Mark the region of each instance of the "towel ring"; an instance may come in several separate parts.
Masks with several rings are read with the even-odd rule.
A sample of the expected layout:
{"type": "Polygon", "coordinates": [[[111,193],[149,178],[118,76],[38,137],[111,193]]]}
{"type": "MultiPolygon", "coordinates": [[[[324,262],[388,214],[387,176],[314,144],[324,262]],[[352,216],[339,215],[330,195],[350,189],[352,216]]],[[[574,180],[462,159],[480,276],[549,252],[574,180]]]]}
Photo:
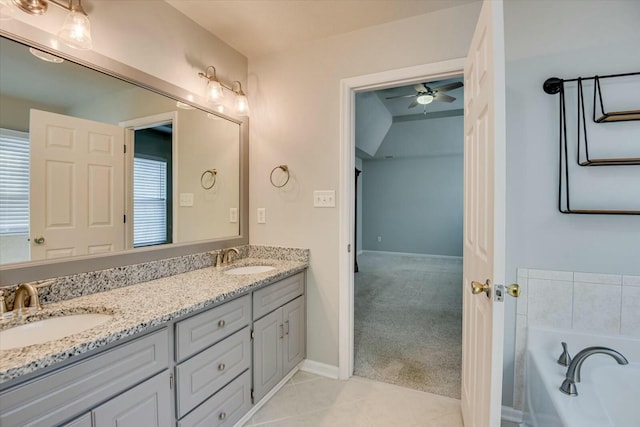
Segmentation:
{"type": "Polygon", "coordinates": [[[215,169],[210,169],[205,171],[204,171],[201,176],[201,186],[206,190],[213,188],[216,182],[217,170],[215,169]],[[206,180],[211,180],[211,184],[209,185],[205,184],[206,180]],[[210,175],[210,177],[207,176],[210,175]]]}
{"type": "Polygon", "coordinates": [[[290,178],[289,169],[287,165],[278,165],[272,169],[270,176],[270,181],[273,186],[277,188],[281,188],[285,186],[288,182],[290,178]],[[282,170],[285,175],[286,173],[286,180],[281,185],[277,185],[274,181],[274,172],[279,169],[282,170]]]}

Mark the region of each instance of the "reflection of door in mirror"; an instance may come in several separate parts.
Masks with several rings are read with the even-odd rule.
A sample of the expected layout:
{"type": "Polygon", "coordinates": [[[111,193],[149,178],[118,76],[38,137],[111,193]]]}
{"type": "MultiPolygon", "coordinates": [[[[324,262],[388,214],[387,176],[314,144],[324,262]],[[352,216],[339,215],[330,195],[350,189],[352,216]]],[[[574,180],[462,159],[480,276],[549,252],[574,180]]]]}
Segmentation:
{"type": "Polygon", "coordinates": [[[114,125],[31,109],[30,122],[30,145],[31,167],[30,197],[31,213],[30,218],[31,260],[44,259],[115,252],[124,249],[124,201],[122,195],[124,180],[124,129],[114,125]]]}
{"type": "Polygon", "coordinates": [[[171,243],[173,239],[172,200],[173,188],[172,175],[172,122],[134,131],[133,192],[133,247],[139,247],[171,243]]]}

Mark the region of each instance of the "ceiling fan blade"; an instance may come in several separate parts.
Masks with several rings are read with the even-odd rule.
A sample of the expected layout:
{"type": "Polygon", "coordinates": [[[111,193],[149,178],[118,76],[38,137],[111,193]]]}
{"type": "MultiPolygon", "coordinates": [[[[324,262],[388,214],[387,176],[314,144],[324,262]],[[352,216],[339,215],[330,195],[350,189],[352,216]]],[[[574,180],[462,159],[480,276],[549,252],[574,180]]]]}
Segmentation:
{"type": "Polygon", "coordinates": [[[414,85],[414,89],[419,92],[427,92],[430,90],[424,84],[420,83],[414,85]]]}
{"type": "Polygon", "coordinates": [[[453,83],[452,83],[440,86],[433,89],[434,91],[443,92],[449,91],[463,86],[463,82],[455,82],[453,83]]]}
{"type": "Polygon", "coordinates": [[[450,96],[445,94],[440,93],[436,93],[433,100],[446,102],[450,103],[456,100],[456,98],[450,96]]]}
{"type": "Polygon", "coordinates": [[[416,107],[418,105],[417,101],[414,100],[409,106],[408,108],[410,109],[416,107]]]}
{"type": "Polygon", "coordinates": [[[411,95],[403,95],[390,97],[384,98],[388,100],[392,99],[403,98],[415,97],[417,95],[413,94],[409,94],[411,95]]]}

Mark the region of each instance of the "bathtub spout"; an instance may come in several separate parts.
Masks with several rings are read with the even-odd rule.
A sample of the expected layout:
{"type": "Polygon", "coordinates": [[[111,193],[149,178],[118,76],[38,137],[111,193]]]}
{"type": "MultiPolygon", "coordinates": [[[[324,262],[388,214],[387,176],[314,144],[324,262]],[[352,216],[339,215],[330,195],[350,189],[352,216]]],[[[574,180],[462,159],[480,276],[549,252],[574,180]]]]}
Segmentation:
{"type": "Polygon", "coordinates": [[[610,348],[597,346],[595,347],[589,347],[582,350],[573,358],[567,370],[565,379],[559,389],[564,393],[570,395],[578,395],[575,383],[580,382],[581,368],[584,361],[590,356],[594,354],[605,354],[610,356],[615,359],[618,364],[623,365],[628,365],[628,360],[620,353],[610,348]]]}

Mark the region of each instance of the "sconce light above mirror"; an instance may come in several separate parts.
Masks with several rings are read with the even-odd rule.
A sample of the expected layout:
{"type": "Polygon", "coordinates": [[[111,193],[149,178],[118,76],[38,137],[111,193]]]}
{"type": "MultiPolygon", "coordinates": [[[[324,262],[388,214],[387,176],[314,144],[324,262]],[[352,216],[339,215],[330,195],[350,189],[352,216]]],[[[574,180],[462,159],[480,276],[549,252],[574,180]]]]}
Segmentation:
{"type": "Polygon", "coordinates": [[[53,4],[64,9],[69,11],[60,30],[57,33],[59,41],[73,48],[81,50],[88,50],[92,49],[91,25],[87,14],[83,8],[80,0],[0,0],[0,15],[1,19],[10,19],[14,16],[14,11],[17,10],[33,15],[43,15],[47,10],[49,4],[53,4]]]}
{"type": "Polygon", "coordinates": [[[249,106],[247,96],[243,91],[240,81],[233,81],[231,86],[226,85],[219,80],[216,75],[216,68],[213,66],[208,66],[204,73],[201,72],[197,74],[202,78],[207,79],[207,84],[205,94],[206,101],[215,106],[217,111],[222,113],[224,108],[221,102],[225,95],[223,90],[227,89],[235,94],[235,98],[233,103],[235,114],[242,116],[249,116],[249,106]]]}

